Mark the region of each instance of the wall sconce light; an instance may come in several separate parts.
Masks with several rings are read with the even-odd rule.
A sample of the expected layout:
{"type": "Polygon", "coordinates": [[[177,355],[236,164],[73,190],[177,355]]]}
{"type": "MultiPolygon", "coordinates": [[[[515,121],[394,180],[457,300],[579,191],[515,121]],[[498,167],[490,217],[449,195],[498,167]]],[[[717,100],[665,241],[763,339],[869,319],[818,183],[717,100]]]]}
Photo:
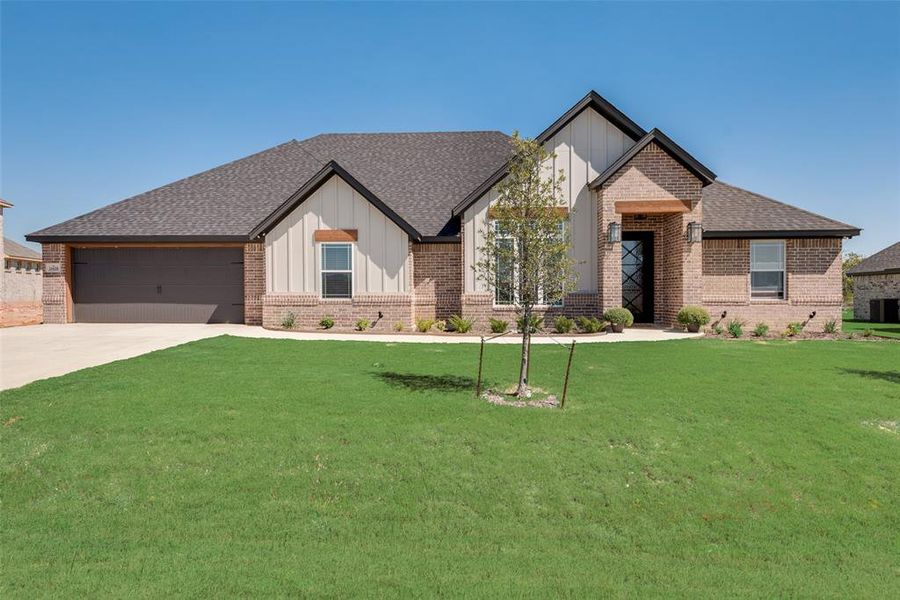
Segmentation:
{"type": "Polygon", "coordinates": [[[621,224],[617,222],[610,222],[608,226],[607,239],[608,243],[612,244],[616,243],[621,242],[621,224]]]}
{"type": "Polygon", "coordinates": [[[816,311],[812,311],[809,315],[809,317],[808,317],[810,320],[814,318],[815,317],[817,313],[816,311]]]}
{"type": "Polygon", "coordinates": [[[688,224],[687,231],[687,238],[688,242],[693,243],[697,243],[702,241],[702,225],[697,222],[692,222],[688,224]]]}
{"type": "Polygon", "coordinates": [[[727,311],[723,311],[721,314],[721,319],[724,319],[727,315],[727,311]]]}

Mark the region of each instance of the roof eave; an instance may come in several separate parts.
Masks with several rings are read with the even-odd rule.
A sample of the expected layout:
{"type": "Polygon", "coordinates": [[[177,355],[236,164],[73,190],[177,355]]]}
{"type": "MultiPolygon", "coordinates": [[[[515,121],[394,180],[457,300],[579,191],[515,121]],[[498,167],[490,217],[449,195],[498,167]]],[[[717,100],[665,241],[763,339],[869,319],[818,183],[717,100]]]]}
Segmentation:
{"type": "Polygon", "coordinates": [[[773,230],[721,230],[703,231],[703,238],[708,239],[725,239],[730,238],[753,239],[792,238],[822,238],[831,237],[850,238],[860,234],[861,229],[817,229],[795,230],[773,230]]]}
{"type": "Polygon", "coordinates": [[[200,243],[223,242],[247,242],[250,238],[246,235],[180,235],[176,236],[170,235],[82,235],[60,234],[43,234],[36,232],[25,236],[26,241],[40,243],[200,243]]]}

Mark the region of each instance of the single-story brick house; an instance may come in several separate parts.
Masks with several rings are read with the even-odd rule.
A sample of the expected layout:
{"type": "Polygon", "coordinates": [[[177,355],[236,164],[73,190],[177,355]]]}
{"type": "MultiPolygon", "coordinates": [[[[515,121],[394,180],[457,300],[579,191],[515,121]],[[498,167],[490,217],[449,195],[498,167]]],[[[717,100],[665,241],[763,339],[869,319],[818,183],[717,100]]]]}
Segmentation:
{"type": "MultiPolygon", "coordinates": [[[[278,327],[287,312],[294,313],[300,326],[313,327],[326,315],[345,328],[366,317],[379,329],[457,314],[474,318],[482,329],[492,314],[510,318],[514,310],[500,291],[488,289],[473,273],[497,184],[504,176],[511,138],[501,132],[327,134],[283,144],[30,234],[27,239],[42,243],[45,265],[44,318],[49,324],[73,321],[227,321],[278,327]]],[[[566,172],[561,208],[567,211],[573,257],[578,261],[579,289],[545,313],[597,314],[609,307],[625,305],[640,321],[669,326],[682,305],[702,304],[712,312],[780,327],[791,321],[808,321],[809,329],[820,329],[828,319],[841,320],[841,239],[859,234],[859,229],[721,182],[714,173],[660,131],[645,130],[595,92],[590,92],[536,138],[557,155],[552,169],[566,172]]]]}
{"type": "Polygon", "coordinates": [[[900,322],[900,241],[865,259],[847,272],[853,278],[854,296],[854,318],[867,321],[884,322],[900,322]]]}

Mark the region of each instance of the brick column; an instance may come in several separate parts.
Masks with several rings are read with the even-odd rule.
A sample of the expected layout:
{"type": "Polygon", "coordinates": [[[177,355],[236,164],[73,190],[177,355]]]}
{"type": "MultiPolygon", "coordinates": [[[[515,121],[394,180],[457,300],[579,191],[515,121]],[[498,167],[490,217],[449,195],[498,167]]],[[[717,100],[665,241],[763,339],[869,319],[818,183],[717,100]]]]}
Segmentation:
{"type": "Polygon", "coordinates": [[[262,301],[266,289],[265,272],[265,248],[263,242],[252,242],[244,244],[244,317],[246,325],[262,325],[263,318],[262,301]]]}
{"type": "Polygon", "coordinates": [[[617,223],[621,226],[622,222],[621,215],[616,213],[613,200],[604,198],[603,188],[597,192],[597,213],[598,217],[597,232],[597,279],[600,313],[610,308],[621,306],[622,302],[622,285],[621,262],[622,246],[620,242],[608,244],[608,228],[610,223],[617,223]]]}
{"type": "Polygon", "coordinates": [[[42,244],[43,265],[42,286],[43,323],[63,324],[71,321],[71,270],[70,249],[64,244],[42,244]]]}

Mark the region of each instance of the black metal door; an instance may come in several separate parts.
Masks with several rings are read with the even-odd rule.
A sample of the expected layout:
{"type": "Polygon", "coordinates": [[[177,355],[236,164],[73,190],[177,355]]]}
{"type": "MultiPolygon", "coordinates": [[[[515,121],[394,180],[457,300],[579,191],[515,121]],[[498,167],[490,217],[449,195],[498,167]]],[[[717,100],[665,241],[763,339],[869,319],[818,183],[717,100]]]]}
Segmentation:
{"type": "Polygon", "coordinates": [[[238,248],[87,248],[72,250],[74,318],[76,322],[152,322],[243,323],[243,250],[238,248]]]}
{"type": "Polygon", "coordinates": [[[622,306],[630,310],[636,322],[652,323],[654,310],[653,301],[653,232],[624,232],[622,246],[622,306]]]}

